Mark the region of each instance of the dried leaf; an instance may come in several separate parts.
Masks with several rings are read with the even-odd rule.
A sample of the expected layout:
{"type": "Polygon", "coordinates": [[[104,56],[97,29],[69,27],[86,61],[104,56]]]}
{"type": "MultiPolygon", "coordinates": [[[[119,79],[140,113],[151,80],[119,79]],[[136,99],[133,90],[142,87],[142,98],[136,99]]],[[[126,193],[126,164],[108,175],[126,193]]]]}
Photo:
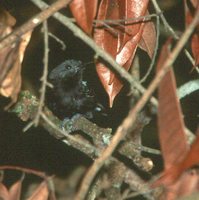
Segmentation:
{"type": "MultiPolygon", "coordinates": [[[[141,40],[140,39],[139,47],[145,51],[146,51],[150,58],[154,57],[153,56],[156,43],[156,32],[154,24],[152,21],[148,21],[150,22],[146,22],[144,28],[141,40]]],[[[149,14],[147,11],[147,15],[149,14]]]]}
{"type": "MultiPolygon", "coordinates": [[[[176,86],[174,74],[172,69],[170,69],[162,80],[159,86],[158,91],[159,104],[158,111],[158,120],[159,136],[164,162],[165,169],[167,169],[183,160],[188,150],[188,145],[186,141],[185,129],[184,126],[183,117],[177,96],[176,91],[176,86]]],[[[160,70],[163,63],[168,57],[170,52],[169,47],[171,40],[168,40],[163,47],[159,58],[158,65],[158,71],[160,70]]]]}
{"type": "Polygon", "coordinates": [[[182,165],[182,169],[185,170],[199,163],[199,156],[198,158],[199,152],[199,128],[197,132],[197,137],[191,146],[191,147],[187,155],[181,164],[182,165]]]}
{"type": "Polygon", "coordinates": [[[20,180],[18,181],[12,185],[10,189],[9,190],[9,199],[12,200],[20,200],[22,185],[22,180],[20,180]]]}
{"type": "MultiPolygon", "coordinates": [[[[7,47],[2,50],[1,49],[0,56],[0,86],[2,82],[4,80],[7,73],[11,68],[12,58],[16,59],[17,55],[16,52],[17,44],[14,44],[14,45],[7,47]]],[[[5,9],[0,6],[0,40],[12,32],[12,26],[16,25],[15,24],[15,20],[5,9]]]]}
{"type": "MultiPolygon", "coordinates": [[[[194,17],[196,10],[199,9],[199,1],[197,0],[184,0],[185,8],[185,18],[186,16],[185,23],[187,27],[192,21],[194,17]]],[[[198,25],[195,30],[193,34],[192,33],[191,43],[191,47],[192,51],[195,61],[195,65],[199,65],[199,25],[198,25]]]]}
{"type": "MultiPolygon", "coordinates": [[[[187,194],[189,194],[198,189],[198,183],[199,179],[198,172],[196,174],[184,171],[198,163],[199,163],[199,157],[198,159],[199,149],[199,135],[192,145],[190,151],[188,144],[186,140],[184,128],[184,124],[182,120],[182,115],[180,109],[179,103],[176,97],[176,85],[175,85],[173,72],[170,70],[163,79],[159,87],[159,104],[158,113],[159,131],[161,147],[163,155],[165,165],[165,169],[162,175],[158,180],[153,183],[153,187],[156,187],[160,185],[164,185],[167,190],[168,200],[187,194]],[[185,185],[187,185],[187,180],[189,180],[189,187],[185,185]],[[168,191],[172,189],[172,193],[168,191]]],[[[169,39],[164,46],[161,52],[160,58],[158,64],[158,68],[161,68],[162,63],[168,56],[169,53],[168,48],[170,41],[169,39]]],[[[199,134],[199,128],[197,133],[199,134]]]]}
{"type": "Polygon", "coordinates": [[[1,183],[0,184],[0,199],[5,200],[9,200],[9,193],[6,187],[4,187],[6,186],[1,183]]]}
{"type": "MultiPolygon", "coordinates": [[[[100,5],[98,14],[97,19],[101,20],[110,19],[112,20],[114,25],[112,29],[105,27],[95,27],[94,38],[96,43],[112,56],[116,61],[117,63],[121,65],[127,70],[130,68],[133,59],[138,45],[142,37],[144,26],[144,22],[134,21],[137,23],[129,23],[127,19],[123,24],[114,23],[114,20],[121,19],[135,18],[146,15],[148,4],[148,0],[127,0],[123,1],[119,0],[112,0],[111,2],[107,0],[102,0],[100,5]]],[[[109,104],[111,108],[114,98],[120,91],[123,85],[118,79],[114,73],[110,70],[102,63],[98,63],[96,67],[98,75],[109,97],[109,104]]]]}
{"type": "MultiPolygon", "coordinates": [[[[142,23],[142,20],[136,20],[132,22],[125,21],[125,31],[124,36],[121,47],[120,46],[120,51],[117,56],[116,61],[122,66],[127,63],[129,59],[134,56],[136,49],[141,39],[143,31],[144,25],[146,23],[142,23]]],[[[147,11],[148,4],[148,0],[141,0],[143,1],[137,0],[126,0],[125,7],[125,19],[133,19],[138,18],[142,16],[146,15],[147,11]]],[[[128,70],[130,66],[126,66],[127,71],[128,70]]]]}
{"type": "MultiPolygon", "coordinates": [[[[31,36],[31,32],[28,32],[22,36],[22,40],[23,41],[19,42],[18,41],[10,46],[5,47],[5,48],[0,51],[0,94],[6,97],[11,97],[12,101],[11,104],[15,102],[16,102],[18,94],[20,90],[21,86],[21,65],[26,47],[29,41],[31,36]]],[[[0,31],[1,35],[1,39],[7,35],[12,32],[12,27],[15,23],[15,19],[6,11],[1,8],[0,9],[0,21],[1,27],[0,31]]]]}
{"type": "Polygon", "coordinates": [[[4,26],[11,27],[15,25],[16,21],[14,17],[9,14],[9,12],[7,12],[0,4],[0,22],[1,26],[0,31],[0,35],[2,38],[2,32],[1,32],[4,28],[2,30],[2,26],[4,26]]]}
{"type": "Polygon", "coordinates": [[[17,99],[21,86],[21,63],[22,63],[25,51],[26,48],[30,40],[32,31],[30,32],[28,32],[21,37],[22,40],[21,41],[19,44],[15,45],[15,48],[9,52],[10,51],[7,51],[1,50],[0,54],[0,58],[6,58],[1,64],[0,68],[2,68],[2,69],[7,67],[10,68],[9,72],[7,73],[5,78],[4,79],[1,84],[0,91],[1,95],[2,95],[6,97],[11,97],[12,101],[11,104],[15,103],[17,99]]]}
{"type": "MultiPolygon", "coordinates": [[[[107,28],[99,27],[101,28],[96,28],[94,31],[94,39],[97,45],[98,45],[107,52],[114,58],[115,58],[118,50],[118,35],[120,31],[120,29],[116,29],[112,32],[107,28]]],[[[120,14],[119,9],[118,2],[119,1],[115,0],[110,3],[110,1],[106,0],[102,0],[100,4],[97,19],[100,20],[104,20],[109,19],[113,20],[120,19],[120,14]]],[[[113,86],[115,89],[115,84],[114,86],[110,84],[110,81],[113,74],[113,72],[107,68],[104,64],[100,63],[97,63],[96,68],[99,77],[105,89],[109,96],[110,106],[112,106],[112,102],[116,94],[114,95],[115,90],[113,90],[113,86]]]]}
{"type": "Polygon", "coordinates": [[[90,35],[91,35],[92,30],[93,20],[96,15],[97,6],[98,2],[98,0],[91,0],[93,1],[87,0],[73,0],[70,5],[70,8],[76,20],[79,25],[84,31],[90,35]]]}
{"type": "Polygon", "coordinates": [[[172,200],[179,199],[179,197],[187,196],[188,195],[192,194],[197,191],[198,191],[198,184],[199,180],[198,171],[194,170],[193,170],[183,173],[181,177],[174,183],[170,185],[167,185],[166,188],[165,192],[162,195],[162,199],[167,200],[172,200]]]}
{"type": "MultiPolygon", "coordinates": [[[[199,32],[196,34],[197,33],[193,34],[191,42],[191,46],[194,58],[195,58],[195,65],[199,65],[199,32]]],[[[199,30],[199,27],[198,28],[199,30]]]]}
{"type": "Polygon", "coordinates": [[[32,197],[30,197],[26,200],[48,200],[49,192],[48,187],[46,181],[43,181],[31,196],[32,197]]]}
{"type": "Polygon", "coordinates": [[[20,180],[18,181],[17,182],[13,184],[9,190],[1,183],[0,184],[0,199],[5,200],[20,200],[21,193],[22,181],[20,180]]]}

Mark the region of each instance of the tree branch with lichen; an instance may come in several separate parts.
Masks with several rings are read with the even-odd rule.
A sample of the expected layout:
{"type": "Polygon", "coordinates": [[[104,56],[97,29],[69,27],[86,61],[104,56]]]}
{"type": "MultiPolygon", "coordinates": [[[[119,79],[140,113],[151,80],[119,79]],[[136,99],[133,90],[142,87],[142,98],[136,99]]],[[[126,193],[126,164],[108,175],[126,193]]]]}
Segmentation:
{"type": "MultiPolygon", "coordinates": [[[[85,118],[81,116],[77,118],[73,118],[69,121],[70,125],[65,123],[65,130],[62,130],[63,122],[59,119],[46,107],[44,107],[39,124],[45,129],[49,132],[49,134],[58,139],[79,150],[84,153],[88,156],[93,159],[99,156],[101,152],[109,143],[112,137],[111,132],[113,131],[109,128],[102,128],[91,122],[85,118]],[[80,140],[80,136],[76,134],[69,134],[72,132],[76,132],[81,131],[83,132],[92,139],[93,144],[90,143],[84,138],[82,136],[80,140]]],[[[28,91],[21,91],[18,101],[14,107],[12,108],[11,112],[13,112],[23,121],[33,120],[37,112],[38,107],[39,103],[38,99],[28,91]]],[[[143,165],[142,168],[145,169],[148,164],[149,160],[144,163],[143,160],[144,158],[138,152],[142,151],[154,154],[159,154],[161,153],[157,150],[142,146],[132,142],[133,141],[124,141],[118,149],[118,152],[122,155],[134,161],[139,159],[143,161],[139,163],[135,162],[139,165],[143,165]]]]}
{"type": "MultiPolygon", "coordinates": [[[[49,132],[50,135],[72,147],[82,152],[92,159],[94,159],[100,156],[103,150],[108,144],[112,137],[110,128],[102,128],[93,123],[81,116],[78,118],[71,120],[71,126],[65,125],[66,130],[61,129],[62,125],[62,121],[57,118],[46,106],[41,113],[41,118],[39,122],[39,125],[49,132]],[[76,133],[81,130],[93,140],[93,144],[81,136],[76,133]],[[76,134],[70,134],[71,131],[76,134]]],[[[22,121],[26,121],[34,119],[38,109],[39,103],[38,99],[28,91],[21,91],[17,104],[9,111],[16,114],[22,121]]],[[[147,147],[138,146],[138,144],[135,144],[131,141],[124,141],[124,143],[118,148],[118,152],[122,155],[134,161],[137,166],[146,171],[150,170],[152,165],[152,161],[148,158],[144,158],[138,152],[142,151],[146,151],[152,153],[159,154],[158,150],[151,149],[147,147]]],[[[147,186],[143,184],[144,182],[134,171],[126,166],[120,161],[117,158],[111,157],[109,161],[111,163],[113,162],[118,164],[115,166],[119,166],[118,171],[122,167],[124,175],[119,181],[123,181],[127,183],[132,188],[144,193],[145,192],[150,190],[147,186]],[[136,177],[136,181],[129,181],[129,176],[136,177]]],[[[109,166],[108,170],[112,170],[109,166]]]]}

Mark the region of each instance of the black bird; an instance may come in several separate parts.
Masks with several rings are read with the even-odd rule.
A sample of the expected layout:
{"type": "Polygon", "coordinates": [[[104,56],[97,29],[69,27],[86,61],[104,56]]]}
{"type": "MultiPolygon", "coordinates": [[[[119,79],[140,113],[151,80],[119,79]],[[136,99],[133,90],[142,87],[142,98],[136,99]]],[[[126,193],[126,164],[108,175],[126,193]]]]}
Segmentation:
{"type": "Polygon", "coordinates": [[[47,97],[48,105],[53,112],[61,119],[70,118],[78,114],[82,115],[88,119],[93,119],[97,113],[102,113],[100,114],[105,115],[104,111],[103,106],[97,103],[95,96],[92,90],[88,86],[87,80],[84,80],[84,76],[85,65],[83,65],[81,61],[73,60],[66,60],[58,66],[51,71],[49,75],[49,79],[50,83],[52,83],[54,87],[47,93],[47,97]]]}

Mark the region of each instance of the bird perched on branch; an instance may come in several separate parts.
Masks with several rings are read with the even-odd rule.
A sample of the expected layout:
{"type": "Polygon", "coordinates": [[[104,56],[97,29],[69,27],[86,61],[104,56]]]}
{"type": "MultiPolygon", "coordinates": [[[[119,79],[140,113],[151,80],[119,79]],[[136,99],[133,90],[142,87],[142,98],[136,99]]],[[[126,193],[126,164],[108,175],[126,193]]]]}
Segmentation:
{"type": "Polygon", "coordinates": [[[88,119],[93,119],[97,113],[105,115],[104,111],[103,106],[97,103],[93,91],[88,87],[88,83],[84,80],[84,76],[85,65],[83,65],[81,61],[73,60],[66,60],[58,66],[51,71],[49,75],[49,81],[55,86],[47,93],[48,105],[53,112],[60,118],[62,119],[66,118],[70,118],[78,114],[82,115],[88,119]]]}

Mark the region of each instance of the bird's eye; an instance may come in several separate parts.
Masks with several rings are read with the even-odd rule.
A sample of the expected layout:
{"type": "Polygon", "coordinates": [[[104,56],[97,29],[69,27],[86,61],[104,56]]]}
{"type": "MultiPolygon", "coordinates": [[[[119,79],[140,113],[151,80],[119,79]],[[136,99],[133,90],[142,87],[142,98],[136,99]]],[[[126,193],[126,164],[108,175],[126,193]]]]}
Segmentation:
{"type": "Polygon", "coordinates": [[[71,66],[67,65],[65,68],[68,70],[72,69],[71,68],[71,66]]]}

